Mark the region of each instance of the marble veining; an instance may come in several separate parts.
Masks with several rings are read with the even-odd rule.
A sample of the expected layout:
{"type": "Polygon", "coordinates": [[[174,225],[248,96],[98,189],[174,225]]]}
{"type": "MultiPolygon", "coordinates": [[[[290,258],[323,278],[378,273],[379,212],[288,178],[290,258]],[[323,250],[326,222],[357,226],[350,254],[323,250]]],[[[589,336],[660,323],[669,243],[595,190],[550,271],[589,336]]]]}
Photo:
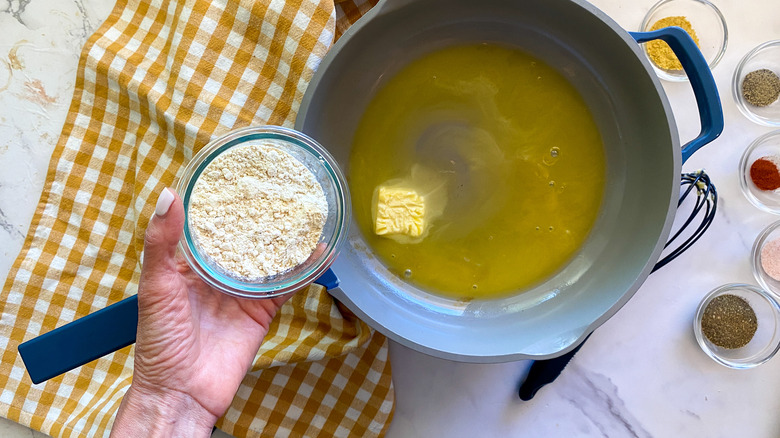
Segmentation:
{"type": "Polygon", "coordinates": [[[33,30],[43,27],[48,27],[49,22],[39,19],[40,8],[48,8],[48,12],[70,20],[74,25],[68,28],[69,33],[76,36],[81,40],[86,40],[103,20],[108,10],[103,7],[97,14],[94,9],[96,4],[105,3],[109,2],[85,2],[85,0],[72,0],[68,2],[50,2],[38,0],[34,3],[30,0],[5,0],[5,6],[0,8],[0,14],[5,14],[11,17],[23,26],[33,30]]]}
{"type": "Polygon", "coordinates": [[[569,374],[566,379],[566,385],[554,385],[559,396],[566,400],[592,422],[604,437],[622,436],[636,438],[651,438],[650,434],[646,431],[626,407],[620,398],[618,389],[609,377],[595,372],[590,372],[575,364],[566,367],[569,374]]]}
{"type": "Polygon", "coordinates": [[[0,12],[6,13],[10,15],[17,20],[20,24],[25,25],[22,16],[24,13],[27,6],[32,0],[6,0],[7,5],[5,9],[0,9],[0,12]]]}
{"type": "MultiPolygon", "coordinates": [[[[24,234],[18,229],[9,223],[8,219],[2,209],[0,209],[0,227],[7,233],[17,239],[24,239],[24,234]]],[[[2,185],[0,185],[0,190],[2,190],[2,185]]]]}

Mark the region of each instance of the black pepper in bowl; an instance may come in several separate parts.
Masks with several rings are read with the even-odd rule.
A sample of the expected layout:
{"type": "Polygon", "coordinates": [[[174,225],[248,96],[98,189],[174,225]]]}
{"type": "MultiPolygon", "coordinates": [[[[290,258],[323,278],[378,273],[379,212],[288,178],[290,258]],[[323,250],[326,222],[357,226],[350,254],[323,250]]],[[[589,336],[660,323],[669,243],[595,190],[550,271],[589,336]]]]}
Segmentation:
{"type": "Polygon", "coordinates": [[[755,334],[758,326],[755,312],[748,302],[743,298],[732,294],[726,294],[715,297],[705,308],[701,323],[702,332],[706,338],[716,346],[728,349],[735,349],[740,348],[748,344],[755,334]]]}
{"type": "Polygon", "coordinates": [[[766,69],[760,69],[748,73],[744,78],[742,84],[742,94],[745,100],[752,105],[760,107],[764,107],[769,105],[776,101],[780,95],[780,78],[773,71],[766,69]]]}

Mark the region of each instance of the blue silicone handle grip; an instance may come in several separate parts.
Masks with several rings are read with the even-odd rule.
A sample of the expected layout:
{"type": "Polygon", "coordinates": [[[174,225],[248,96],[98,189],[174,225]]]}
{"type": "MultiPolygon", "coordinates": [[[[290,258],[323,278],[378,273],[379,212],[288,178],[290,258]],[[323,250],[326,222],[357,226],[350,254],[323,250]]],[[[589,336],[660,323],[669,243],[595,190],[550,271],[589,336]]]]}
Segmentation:
{"type": "MultiPolygon", "coordinates": [[[[138,309],[137,296],[134,295],[98,311],[20,344],[18,349],[33,383],[38,384],[134,343],[136,339],[138,319],[138,309]]],[[[314,282],[330,289],[337,287],[339,282],[333,271],[329,269],[314,282]]]]}
{"type": "Polygon", "coordinates": [[[701,127],[700,134],[682,147],[682,161],[685,162],[694,153],[703,146],[713,141],[722,133],[724,126],[724,117],[720,97],[711,71],[706,61],[693,40],[681,27],[667,27],[655,31],[645,32],[628,32],[638,43],[642,43],[657,39],[661,39],[669,45],[680,61],[693,89],[699,112],[701,127]]]}

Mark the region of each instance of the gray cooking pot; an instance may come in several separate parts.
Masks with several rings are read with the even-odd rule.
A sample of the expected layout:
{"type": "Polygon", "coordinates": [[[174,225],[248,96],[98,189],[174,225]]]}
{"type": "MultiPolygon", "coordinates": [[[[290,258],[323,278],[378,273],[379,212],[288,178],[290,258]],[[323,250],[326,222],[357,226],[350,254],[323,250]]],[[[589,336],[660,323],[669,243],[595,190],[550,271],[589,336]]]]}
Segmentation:
{"type": "Polygon", "coordinates": [[[362,113],[377,90],[398,70],[424,53],[457,43],[492,42],[518,47],[546,61],[566,76],[585,98],[601,131],[607,155],[607,185],[599,218],[584,246],[568,264],[548,280],[530,290],[502,299],[474,301],[466,304],[427,293],[395,277],[373,256],[354,221],[347,243],[332,268],[341,284],[330,292],[366,322],[395,341],[422,352],[448,359],[473,362],[495,362],[529,358],[551,358],[569,351],[623,306],[641,285],[661,253],[672,224],[677,203],[682,162],[703,145],[715,139],[723,129],[723,117],[717,90],[706,63],[687,34],[679,28],[630,34],[589,3],[574,0],[384,0],[348,30],[326,56],[306,91],[295,128],[320,141],[347,171],[352,140],[362,113]],[[702,122],[702,134],[681,148],[671,110],[659,81],[637,43],[657,38],[666,40],[681,59],[697,98],[702,122]]]}

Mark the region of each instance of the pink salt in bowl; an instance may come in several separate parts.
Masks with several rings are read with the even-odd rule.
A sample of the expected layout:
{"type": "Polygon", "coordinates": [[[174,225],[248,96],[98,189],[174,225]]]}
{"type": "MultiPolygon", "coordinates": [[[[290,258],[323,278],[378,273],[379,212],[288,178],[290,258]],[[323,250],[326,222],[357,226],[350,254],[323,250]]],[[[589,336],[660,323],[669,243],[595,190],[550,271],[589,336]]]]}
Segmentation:
{"type": "Polygon", "coordinates": [[[768,226],[758,235],[753,246],[752,253],[752,266],[754,276],[762,288],[776,296],[780,296],[780,221],[776,221],[768,226]]]}

